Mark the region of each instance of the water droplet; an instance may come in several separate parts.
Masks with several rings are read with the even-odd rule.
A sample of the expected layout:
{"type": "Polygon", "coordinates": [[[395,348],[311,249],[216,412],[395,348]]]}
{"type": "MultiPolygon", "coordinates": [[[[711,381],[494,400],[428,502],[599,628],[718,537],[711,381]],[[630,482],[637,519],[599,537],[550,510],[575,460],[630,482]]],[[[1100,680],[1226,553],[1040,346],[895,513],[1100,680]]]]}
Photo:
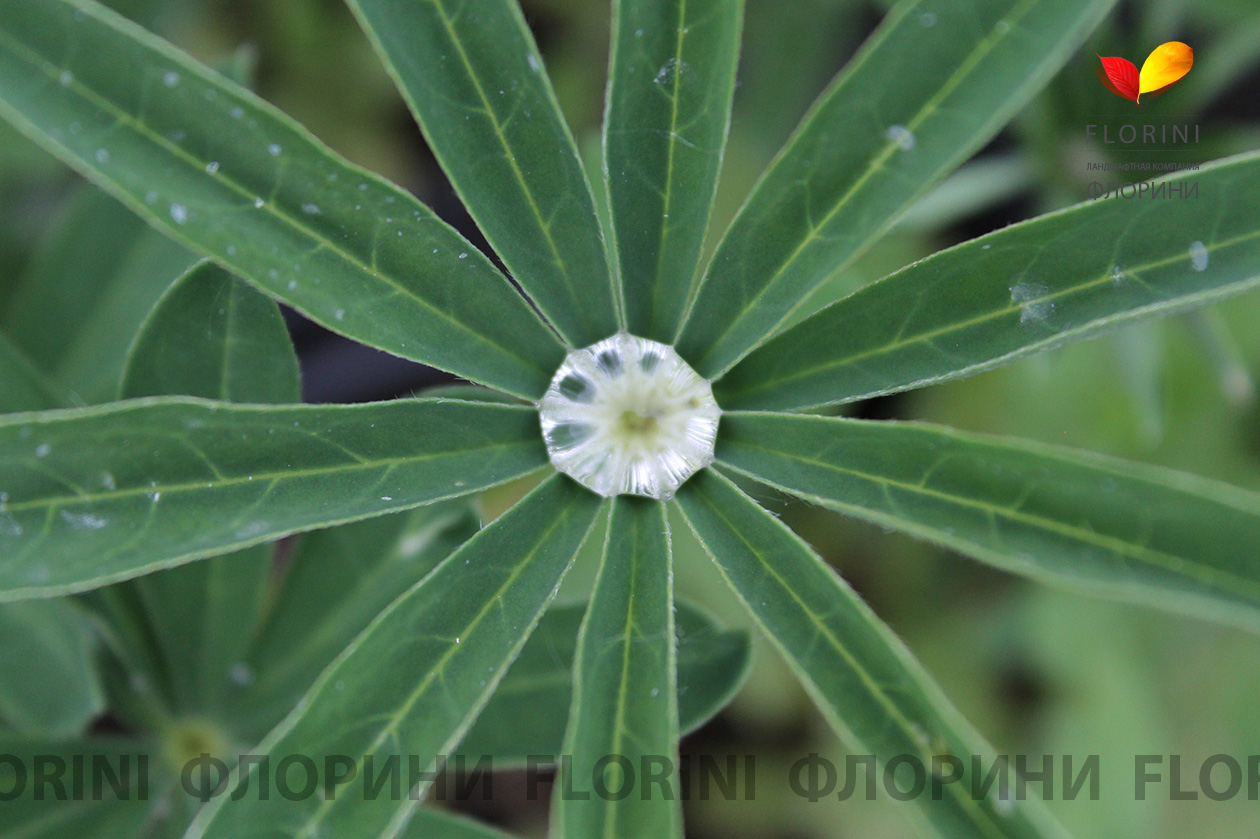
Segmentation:
{"type": "Polygon", "coordinates": [[[592,346],[569,353],[539,405],[543,433],[552,464],[599,495],[637,494],[660,499],[668,498],[692,474],[712,462],[720,410],[714,400],[710,384],[695,373],[671,347],[622,332],[592,346]],[[655,361],[645,366],[642,360],[650,355],[655,361]]]}
{"type": "Polygon", "coordinates": [[[343,692],[345,689],[345,682],[342,680],[337,680],[334,684],[334,690],[338,692],[343,692]]]}
{"type": "Polygon", "coordinates": [[[298,284],[297,280],[291,278],[287,284],[288,289],[292,290],[297,288],[298,284]]]}
{"type": "Polygon", "coordinates": [[[74,74],[69,70],[65,70],[60,73],[58,80],[61,86],[68,87],[74,82],[74,74]]]}
{"type": "Polygon", "coordinates": [[[146,192],[145,199],[146,203],[151,205],[157,202],[159,196],[156,191],[151,190],[146,192]]]}
{"type": "Polygon", "coordinates": [[[458,258],[460,259],[464,259],[468,257],[468,252],[464,252],[459,254],[458,258]]]}
{"type": "Polygon", "coordinates": [[[46,443],[39,445],[35,451],[36,458],[45,458],[51,451],[51,446],[46,443]]]}
{"type": "Polygon", "coordinates": [[[163,75],[162,84],[168,88],[174,88],[180,83],[180,76],[177,72],[169,71],[163,75]]]}
{"type": "Polygon", "coordinates": [[[1203,241],[1195,241],[1190,245],[1189,250],[1192,266],[1195,271],[1202,272],[1207,269],[1209,262],[1209,252],[1203,241]]]}
{"type": "Polygon", "coordinates": [[[256,197],[254,201],[254,207],[260,209],[265,205],[265,200],[261,197],[256,197]]]}
{"type": "Polygon", "coordinates": [[[234,665],[231,670],[230,677],[233,683],[242,687],[247,687],[253,684],[256,678],[255,674],[251,666],[242,662],[234,665]]]}
{"type": "Polygon", "coordinates": [[[99,148],[94,155],[97,162],[103,164],[107,162],[110,158],[110,153],[104,148],[99,148]]]}
{"type": "Polygon", "coordinates": [[[230,116],[234,119],[241,119],[244,115],[244,109],[238,106],[232,108],[230,112],[230,116]]]}
{"type": "Polygon", "coordinates": [[[219,162],[215,161],[212,161],[206,164],[205,171],[209,174],[216,174],[219,170],[220,166],[219,162]]]}
{"type": "Polygon", "coordinates": [[[658,84],[664,85],[672,83],[675,73],[681,74],[686,71],[686,64],[678,62],[675,58],[669,58],[662,66],[659,70],[654,80],[658,84]]]}
{"type": "Polygon", "coordinates": [[[237,252],[236,246],[229,244],[226,248],[226,252],[228,256],[235,256],[237,252]]]}
{"type": "Polygon", "coordinates": [[[103,472],[100,479],[102,486],[111,491],[116,489],[116,481],[113,475],[108,472],[103,472]]]}
{"type": "Polygon", "coordinates": [[[60,514],[60,517],[69,524],[72,529],[80,530],[84,529],[97,530],[104,528],[108,524],[108,520],[103,517],[88,513],[74,513],[64,509],[60,514]]]}
{"type": "Polygon", "coordinates": [[[393,499],[392,497],[388,496],[382,496],[381,499],[383,501],[392,501],[393,499]]]}
{"type": "Polygon", "coordinates": [[[1110,275],[1113,283],[1118,285],[1128,278],[1127,274],[1124,271],[1119,265],[1113,265],[1111,269],[1110,275]]]}
{"type": "Polygon", "coordinates": [[[919,20],[922,26],[926,28],[929,28],[933,26],[937,23],[938,18],[935,13],[928,11],[929,12],[924,12],[920,15],[919,20]]]}
{"type": "Polygon", "coordinates": [[[301,208],[304,213],[310,215],[317,215],[321,213],[320,208],[315,204],[309,202],[302,204],[301,208]]]}
{"type": "Polygon", "coordinates": [[[888,140],[895,143],[904,151],[910,151],[914,149],[916,144],[916,138],[912,131],[902,125],[891,125],[886,130],[885,135],[888,140]]]}
{"type": "Polygon", "coordinates": [[[982,250],[987,250],[991,248],[991,244],[986,244],[982,245],[982,250]]]}
{"type": "Polygon", "coordinates": [[[268,151],[271,156],[276,157],[281,155],[283,150],[281,146],[277,143],[273,143],[268,146],[268,151]]]}
{"type": "Polygon", "coordinates": [[[337,309],[334,313],[334,318],[339,321],[343,320],[345,316],[345,309],[337,309]]]}
{"type": "Polygon", "coordinates": [[[1008,33],[1012,27],[1010,22],[1006,20],[998,20],[994,26],[994,31],[1000,35],[1004,35],[1008,33]]]}
{"type": "Polygon", "coordinates": [[[188,218],[188,210],[184,205],[176,203],[171,205],[170,212],[171,218],[178,224],[185,224],[188,218]]]}
{"type": "MultiPolygon", "coordinates": [[[[238,529],[234,537],[241,540],[251,539],[263,534],[270,528],[270,524],[265,521],[257,521],[249,524],[242,528],[238,529]]],[[[251,476],[248,480],[253,480],[251,476]]]]}
{"type": "Polygon", "coordinates": [[[531,70],[535,73],[539,73],[542,68],[538,57],[531,52],[528,56],[528,63],[531,70]]]}
{"type": "Polygon", "coordinates": [[[1044,299],[1049,293],[1049,288],[1041,283],[1017,283],[1010,288],[1011,300],[1020,306],[1021,310],[1020,323],[1026,323],[1032,321],[1043,321],[1054,312],[1054,301],[1044,299]]]}

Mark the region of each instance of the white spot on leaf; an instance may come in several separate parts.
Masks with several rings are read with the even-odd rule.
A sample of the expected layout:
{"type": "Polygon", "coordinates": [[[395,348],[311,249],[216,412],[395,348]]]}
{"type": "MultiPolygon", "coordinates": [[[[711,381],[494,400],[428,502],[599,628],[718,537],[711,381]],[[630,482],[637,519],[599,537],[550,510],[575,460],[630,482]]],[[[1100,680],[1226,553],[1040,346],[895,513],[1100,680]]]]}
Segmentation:
{"type": "Polygon", "coordinates": [[[1020,306],[1021,310],[1020,323],[1026,323],[1032,321],[1043,321],[1054,312],[1054,302],[1044,299],[1049,293],[1048,287],[1039,283],[1020,283],[1010,288],[1011,300],[1020,306]]]}
{"type": "Polygon", "coordinates": [[[910,151],[914,149],[916,144],[916,138],[912,131],[902,125],[893,125],[886,128],[885,135],[889,141],[893,142],[904,151],[910,151]]]}
{"type": "Polygon", "coordinates": [[[1201,272],[1207,269],[1209,262],[1209,252],[1203,241],[1195,241],[1190,245],[1189,252],[1191,259],[1192,266],[1195,271],[1201,272]]]}

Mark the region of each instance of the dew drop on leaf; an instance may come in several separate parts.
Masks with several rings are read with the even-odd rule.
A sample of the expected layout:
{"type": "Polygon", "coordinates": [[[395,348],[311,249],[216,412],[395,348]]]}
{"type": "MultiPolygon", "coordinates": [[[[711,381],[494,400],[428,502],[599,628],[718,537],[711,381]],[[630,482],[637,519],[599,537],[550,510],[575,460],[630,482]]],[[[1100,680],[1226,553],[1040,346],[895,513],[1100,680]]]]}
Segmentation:
{"type": "Polygon", "coordinates": [[[1202,272],[1207,269],[1209,262],[1209,252],[1203,241],[1195,241],[1190,245],[1189,250],[1192,266],[1195,271],[1202,272]]]}
{"type": "Polygon", "coordinates": [[[893,142],[904,151],[910,151],[914,149],[916,144],[916,138],[912,131],[902,125],[892,125],[887,128],[885,135],[889,141],[893,142]]]}

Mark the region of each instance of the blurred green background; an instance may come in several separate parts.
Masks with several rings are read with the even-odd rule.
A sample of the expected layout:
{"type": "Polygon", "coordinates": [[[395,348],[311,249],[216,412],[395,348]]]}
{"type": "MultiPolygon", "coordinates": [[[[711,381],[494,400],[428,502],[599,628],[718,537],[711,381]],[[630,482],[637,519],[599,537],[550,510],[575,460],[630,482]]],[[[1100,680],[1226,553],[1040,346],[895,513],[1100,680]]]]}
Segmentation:
{"type": "MultiPolygon", "coordinates": [[[[1167,784],[1151,785],[1150,801],[1134,801],[1134,756],[1180,753],[1196,788],[1199,763],[1211,754],[1260,755],[1260,638],[1140,608],[1055,591],[825,511],[767,496],[766,500],[844,574],[913,648],[951,697],[1001,752],[1083,756],[1101,754],[1101,800],[1053,801],[1051,807],[1078,837],[1255,837],[1260,829],[1260,803],[1169,800],[1167,784]]],[[[1260,370],[1260,295],[1253,293],[1196,313],[1134,327],[959,382],[852,407],[857,417],[925,419],[967,429],[1024,436],[1174,467],[1260,488],[1260,415],[1251,371],[1260,370]]],[[[935,249],[1085,198],[1091,181],[1116,180],[1117,173],[1089,171],[1086,163],[1132,159],[1087,140],[1084,125],[1135,113],[1133,105],[1107,93],[1095,78],[1095,52],[1140,61],[1160,42],[1181,39],[1196,48],[1196,66],[1182,85],[1141,107],[1140,117],[1201,125],[1201,142],[1192,149],[1146,159],[1198,162],[1260,146],[1260,7],[1252,0],[1154,0],[1122,3],[1051,84],[992,144],[929,197],[885,240],[816,295],[818,307],[935,249]]],[[[111,5],[217,67],[254,67],[257,89],[343,154],[407,187],[477,243],[481,243],[366,41],[339,0],[112,0],[111,5]]],[[[768,647],[760,643],[751,679],[732,707],[684,743],[684,753],[757,755],[757,788],[753,800],[694,802],[688,807],[689,835],[696,837],[893,837],[913,832],[906,813],[890,800],[809,803],[789,791],[786,768],[811,751],[842,761],[843,749],[768,647]]],[[[849,0],[749,0],[735,114],[713,230],[719,233],[811,101],[877,23],[887,4],[849,0]]],[[[23,305],[59,305],[31,291],[52,274],[59,299],[98,294],[76,286],[68,250],[92,253],[91,230],[74,223],[85,202],[100,205],[64,167],[7,128],[0,125],[0,311],[13,320],[23,305]]],[[[578,142],[597,166],[610,11],[604,0],[527,0],[523,4],[578,142]]],[[[441,374],[362,348],[291,316],[309,401],[357,401],[403,395],[449,379],[441,374]]],[[[674,528],[680,593],[738,626],[746,620],[684,526],[674,528]]],[[[497,778],[494,799],[461,805],[497,822],[542,835],[546,801],[527,801],[521,777],[497,778]]],[[[113,309],[106,293],[94,304],[116,330],[133,331],[142,312],[113,309]]],[[[583,597],[590,580],[590,557],[584,557],[563,596],[583,597]]],[[[69,334],[53,337],[84,356],[93,344],[69,334]]],[[[486,500],[491,511],[505,505],[518,486],[486,500]]]]}

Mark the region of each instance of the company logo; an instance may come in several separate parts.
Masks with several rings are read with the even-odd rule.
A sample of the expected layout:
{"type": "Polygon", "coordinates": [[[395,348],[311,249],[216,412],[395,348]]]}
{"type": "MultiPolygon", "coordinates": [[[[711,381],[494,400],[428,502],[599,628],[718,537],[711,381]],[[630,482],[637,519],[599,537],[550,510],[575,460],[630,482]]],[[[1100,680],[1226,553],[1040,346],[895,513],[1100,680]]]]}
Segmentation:
{"type": "Polygon", "coordinates": [[[1145,94],[1160,95],[1181,80],[1192,68],[1195,54],[1190,46],[1174,40],[1160,45],[1146,59],[1140,71],[1132,62],[1120,57],[1099,57],[1102,67],[1095,69],[1102,83],[1113,93],[1140,105],[1139,97],[1145,94]]]}

